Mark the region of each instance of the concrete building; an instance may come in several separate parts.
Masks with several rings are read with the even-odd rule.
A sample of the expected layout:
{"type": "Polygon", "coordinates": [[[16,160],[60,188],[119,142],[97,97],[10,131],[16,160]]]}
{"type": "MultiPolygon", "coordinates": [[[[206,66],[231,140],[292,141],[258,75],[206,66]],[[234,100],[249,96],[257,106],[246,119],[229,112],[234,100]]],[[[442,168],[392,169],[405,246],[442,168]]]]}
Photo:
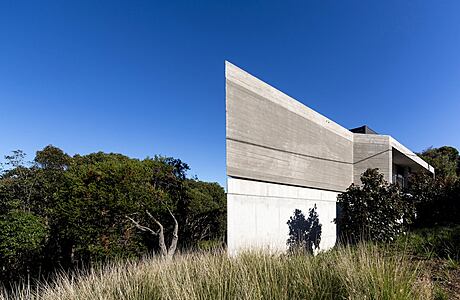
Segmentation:
{"type": "Polygon", "coordinates": [[[411,172],[435,172],[431,166],[390,136],[377,134],[366,126],[349,130],[345,128],[226,61],[225,71],[226,77],[226,153],[228,183],[227,187],[228,225],[228,249],[231,255],[243,249],[266,249],[270,251],[286,251],[289,228],[287,222],[297,208],[306,214],[316,204],[322,231],[320,249],[328,249],[336,243],[336,226],[333,222],[336,216],[336,207],[337,195],[345,190],[352,183],[360,184],[360,175],[368,168],[378,168],[388,182],[398,182],[403,185],[411,172]]]}

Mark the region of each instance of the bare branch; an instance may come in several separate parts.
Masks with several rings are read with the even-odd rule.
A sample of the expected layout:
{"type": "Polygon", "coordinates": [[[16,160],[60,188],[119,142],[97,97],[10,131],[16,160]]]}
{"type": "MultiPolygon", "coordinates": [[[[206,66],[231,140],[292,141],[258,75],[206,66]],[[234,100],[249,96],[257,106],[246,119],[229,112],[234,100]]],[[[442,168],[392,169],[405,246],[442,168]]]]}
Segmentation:
{"type": "Polygon", "coordinates": [[[173,232],[173,236],[168,252],[168,257],[170,257],[171,258],[174,254],[176,250],[177,246],[178,238],[178,223],[176,219],[170,210],[167,208],[175,223],[173,232]]]}
{"type": "Polygon", "coordinates": [[[163,256],[167,256],[168,253],[167,248],[165,243],[164,234],[164,228],[162,224],[147,210],[146,211],[147,215],[152,219],[153,219],[156,224],[160,227],[160,229],[158,233],[159,239],[159,246],[161,251],[161,255],[163,256]]]}
{"type": "Polygon", "coordinates": [[[153,216],[148,210],[146,210],[146,214],[160,227],[161,230],[163,228],[162,224],[154,217],[153,216]]]}
{"type": "Polygon", "coordinates": [[[145,226],[140,225],[138,222],[128,216],[124,216],[129,220],[140,230],[145,232],[149,232],[154,235],[158,235],[158,233],[151,229],[145,226]]]}
{"type": "MultiPolygon", "coordinates": [[[[165,204],[166,208],[173,219],[175,224],[174,227],[173,233],[173,237],[171,241],[171,243],[167,252],[167,254],[168,258],[172,258],[175,252],[177,247],[178,237],[178,224],[177,220],[167,205],[166,206],[165,204]]],[[[164,201],[162,200],[161,201],[164,205],[164,201]]]]}
{"type": "Polygon", "coordinates": [[[162,224],[147,210],[145,211],[148,217],[154,221],[158,225],[159,229],[158,231],[154,231],[150,228],[145,226],[140,225],[138,222],[128,216],[125,217],[130,220],[139,230],[151,232],[154,235],[158,235],[159,239],[159,243],[160,251],[161,256],[170,259],[174,254],[176,250],[179,236],[178,235],[179,226],[177,220],[170,209],[166,205],[166,208],[174,221],[174,226],[171,243],[168,250],[165,241],[164,232],[164,228],[162,224]]]}

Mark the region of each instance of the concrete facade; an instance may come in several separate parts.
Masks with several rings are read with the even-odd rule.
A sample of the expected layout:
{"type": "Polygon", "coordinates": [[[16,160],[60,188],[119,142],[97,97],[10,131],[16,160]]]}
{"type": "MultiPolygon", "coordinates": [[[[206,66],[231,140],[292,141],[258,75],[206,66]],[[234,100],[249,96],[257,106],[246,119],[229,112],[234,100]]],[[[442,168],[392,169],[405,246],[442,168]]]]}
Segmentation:
{"type": "Polygon", "coordinates": [[[227,81],[226,85],[227,97],[226,105],[227,117],[227,176],[243,178],[308,187],[312,187],[330,190],[343,191],[351,184],[353,171],[353,134],[347,130],[315,112],[297,101],[232,65],[227,63],[226,74],[227,81]]]}
{"type": "Polygon", "coordinates": [[[392,178],[392,170],[391,147],[389,141],[389,136],[386,136],[374,134],[354,134],[353,153],[353,182],[359,184],[361,174],[369,168],[378,168],[381,173],[383,174],[386,181],[391,182],[392,178]]]}
{"type": "Polygon", "coordinates": [[[336,204],[337,192],[278,184],[241,179],[229,178],[228,183],[227,205],[228,221],[228,250],[230,255],[236,254],[240,251],[256,249],[261,249],[271,252],[283,252],[287,249],[286,242],[289,230],[287,223],[295,208],[307,213],[309,209],[316,205],[323,232],[321,238],[320,249],[327,249],[335,245],[336,237],[336,227],[333,221],[336,216],[336,204]]]}
{"type": "Polygon", "coordinates": [[[287,222],[295,209],[300,209],[306,215],[309,209],[316,205],[322,227],[322,237],[320,249],[328,249],[335,244],[336,229],[333,221],[336,216],[336,200],[338,193],[345,191],[353,183],[360,184],[360,176],[367,168],[379,168],[389,183],[412,171],[423,171],[434,172],[433,168],[390,136],[384,135],[354,133],[316,112],[299,102],[226,61],[226,145],[228,185],[228,251],[233,254],[242,249],[264,248],[273,251],[283,251],[287,250],[288,229],[287,222]]]}

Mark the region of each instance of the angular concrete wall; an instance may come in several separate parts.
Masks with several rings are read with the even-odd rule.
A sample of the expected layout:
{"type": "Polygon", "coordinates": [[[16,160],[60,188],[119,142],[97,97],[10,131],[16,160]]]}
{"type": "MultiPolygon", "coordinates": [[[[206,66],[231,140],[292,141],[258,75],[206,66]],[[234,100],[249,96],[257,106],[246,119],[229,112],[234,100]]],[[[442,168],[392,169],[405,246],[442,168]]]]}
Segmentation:
{"type": "Polygon", "coordinates": [[[231,255],[243,249],[266,249],[272,251],[285,251],[289,230],[287,222],[297,208],[305,214],[316,204],[322,229],[322,237],[320,248],[324,250],[334,246],[336,239],[336,227],[333,221],[336,216],[336,202],[338,193],[345,191],[353,182],[360,185],[360,176],[367,168],[378,168],[388,182],[392,181],[393,152],[395,148],[405,159],[399,158],[399,164],[406,164],[408,160],[415,167],[432,171],[432,167],[389,136],[373,134],[355,134],[290,97],[226,61],[226,138],[228,189],[227,201],[228,227],[228,250],[231,255]]]}
{"type": "Polygon", "coordinates": [[[344,191],[353,181],[353,134],[344,128],[279,91],[227,62],[226,70],[227,162],[227,176],[250,179],[337,191],[344,191]]]}
{"type": "Polygon", "coordinates": [[[353,182],[356,184],[361,184],[360,178],[361,174],[369,168],[378,168],[379,172],[383,173],[385,179],[388,183],[392,181],[392,154],[389,136],[372,134],[354,134],[353,158],[354,164],[354,178],[353,182]]]}
{"type": "Polygon", "coordinates": [[[231,255],[245,249],[263,249],[275,252],[286,252],[289,229],[287,222],[297,208],[305,214],[316,204],[322,229],[320,249],[324,250],[334,246],[336,239],[336,227],[333,221],[336,216],[336,200],[338,191],[344,191],[353,181],[353,134],[344,128],[279,91],[229,63],[226,63],[226,126],[228,191],[227,197],[228,235],[228,250],[231,255]]]}
{"type": "Polygon", "coordinates": [[[320,250],[325,250],[334,246],[336,241],[336,227],[333,221],[336,216],[336,198],[338,193],[329,191],[269,183],[259,182],[248,180],[228,178],[228,220],[227,224],[228,236],[228,249],[230,256],[245,250],[261,249],[273,252],[285,252],[287,248],[287,242],[289,230],[287,222],[293,214],[295,209],[300,209],[307,218],[308,211],[316,204],[320,223],[322,227],[320,250]]]}

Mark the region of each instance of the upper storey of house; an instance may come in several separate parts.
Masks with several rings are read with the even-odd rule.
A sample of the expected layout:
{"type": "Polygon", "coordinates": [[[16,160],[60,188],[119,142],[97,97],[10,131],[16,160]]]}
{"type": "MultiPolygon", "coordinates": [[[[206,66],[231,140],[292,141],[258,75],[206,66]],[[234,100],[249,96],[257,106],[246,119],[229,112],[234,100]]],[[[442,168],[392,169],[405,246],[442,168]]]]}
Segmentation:
{"type": "Polygon", "coordinates": [[[344,191],[352,182],[359,183],[359,176],[368,168],[379,168],[389,183],[398,180],[409,173],[421,171],[434,172],[433,168],[390,136],[377,134],[368,127],[357,128],[352,132],[230,63],[226,61],[226,134],[227,156],[227,176],[335,191],[344,191]]]}

